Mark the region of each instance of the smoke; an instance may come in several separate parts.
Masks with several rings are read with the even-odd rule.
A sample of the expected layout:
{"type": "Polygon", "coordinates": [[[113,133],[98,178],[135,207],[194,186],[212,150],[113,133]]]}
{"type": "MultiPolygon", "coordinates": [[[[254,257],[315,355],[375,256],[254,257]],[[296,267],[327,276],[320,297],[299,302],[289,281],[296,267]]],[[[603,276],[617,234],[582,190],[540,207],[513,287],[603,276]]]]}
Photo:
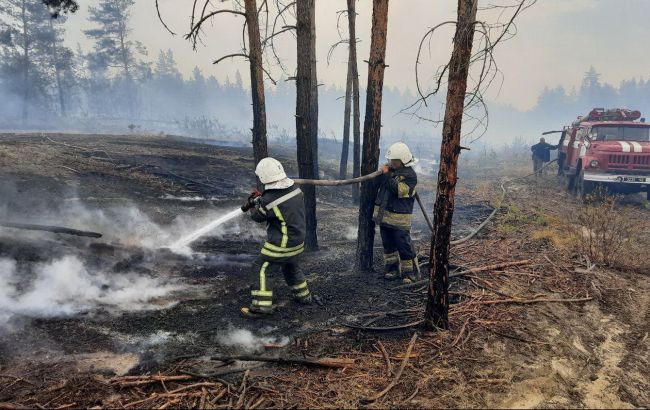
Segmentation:
{"type": "Polygon", "coordinates": [[[34,318],[66,317],[101,307],[116,311],[130,311],[161,308],[152,302],[182,288],[169,280],[133,274],[119,274],[89,271],[80,259],[74,256],[66,256],[47,263],[37,264],[31,269],[20,269],[14,260],[4,258],[0,260],[0,326],[5,327],[14,317],[23,316],[34,318]]]}
{"type": "Polygon", "coordinates": [[[358,235],[358,231],[356,227],[351,226],[347,226],[345,230],[344,236],[346,240],[356,240],[358,235]]]}
{"type": "Polygon", "coordinates": [[[250,330],[231,327],[230,328],[227,333],[218,337],[219,343],[225,346],[232,347],[248,353],[253,353],[263,351],[265,346],[270,344],[283,346],[289,344],[289,339],[287,336],[280,338],[265,336],[262,337],[254,335],[250,330]]]}
{"type": "MultiPolygon", "coordinates": [[[[47,225],[64,226],[76,229],[102,233],[102,241],[115,243],[129,247],[139,247],[147,249],[156,249],[168,246],[220,218],[232,210],[207,209],[198,213],[180,215],[164,225],[156,222],[150,216],[135,205],[127,201],[120,205],[101,208],[89,206],[81,202],[75,192],[57,195],[57,199],[63,196],[72,198],[53,204],[51,198],[25,190],[11,181],[3,181],[0,191],[0,219],[14,222],[47,225]]],[[[206,235],[218,237],[229,234],[245,234],[256,235],[261,233],[258,228],[253,228],[252,224],[242,224],[239,218],[208,231],[206,235]]],[[[11,230],[11,234],[32,238],[37,237],[33,233],[11,230]]],[[[180,199],[182,201],[194,201],[194,197],[180,199]]]]}

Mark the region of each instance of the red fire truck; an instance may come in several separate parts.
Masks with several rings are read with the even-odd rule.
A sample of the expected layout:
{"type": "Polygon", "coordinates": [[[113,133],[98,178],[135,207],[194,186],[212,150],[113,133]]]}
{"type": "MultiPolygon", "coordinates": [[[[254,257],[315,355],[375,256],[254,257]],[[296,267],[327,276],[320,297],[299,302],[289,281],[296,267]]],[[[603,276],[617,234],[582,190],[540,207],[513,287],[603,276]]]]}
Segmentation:
{"type": "Polygon", "coordinates": [[[583,197],[601,186],[614,193],[631,193],[646,192],[650,201],[650,123],[645,123],[640,112],[626,109],[609,109],[595,108],[584,117],[580,117],[570,126],[564,128],[560,142],[558,161],[561,171],[565,176],[567,190],[583,197]]]}

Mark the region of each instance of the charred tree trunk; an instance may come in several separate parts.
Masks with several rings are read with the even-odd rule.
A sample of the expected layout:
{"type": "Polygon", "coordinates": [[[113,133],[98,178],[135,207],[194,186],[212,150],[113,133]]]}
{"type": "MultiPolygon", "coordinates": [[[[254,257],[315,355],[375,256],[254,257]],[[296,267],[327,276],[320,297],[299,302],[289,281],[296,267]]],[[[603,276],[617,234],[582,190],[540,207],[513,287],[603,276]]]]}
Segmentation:
{"type": "MultiPolygon", "coordinates": [[[[315,0],[298,0],[296,4],[297,26],[297,64],[296,85],[297,89],[296,112],[297,147],[297,157],[299,169],[299,175],[301,179],[318,179],[317,141],[318,133],[318,99],[315,48],[315,0]]],[[[316,208],[316,191],[314,186],[303,186],[307,227],[305,244],[308,251],[318,251],[316,208]]]]}
{"type": "MultiPolygon", "coordinates": [[[[377,170],[379,163],[379,145],[381,125],[381,107],[385,64],[388,6],[388,0],[373,0],[373,13],[366,104],[363,141],[363,155],[361,169],[363,176],[377,170]]],[[[377,193],[372,180],[362,183],[359,213],[359,221],[357,251],[357,264],[359,269],[365,271],[373,271],[373,250],[375,231],[375,224],[372,218],[374,205],[377,193]]]]}
{"type": "Polygon", "coordinates": [[[344,119],[343,142],[342,147],[342,151],[340,160],[339,179],[344,180],[347,176],[347,172],[350,136],[350,123],[351,105],[352,81],[351,60],[348,60],[346,89],[345,98],[344,119]]]}
{"type": "Polygon", "coordinates": [[[458,159],[461,150],[460,141],[468,74],[472,48],[478,0],[458,0],[458,17],[452,55],[449,63],[448,88],[442,138],[436,200],[434,208],[434,231],[431,242],[428,298],[425,313],[425,326],[429,329],[448,329],[448,311],[449,307],[448,292],[449,258],[452,221],[454,209],[458,159]]]}
{"type": "MultiPolygon", "coordinates": [[[[350,68],[352,72],[352,94],[353,116],[353,178],[360,177],[360,123],[359,88],[359,82],[357,58],[356,35],[356,0],[347,0],[349,31],[350,43],[349,54],[350,68]]],[[[359,202],[359,186],[355,183],[352,187],[352,198],[355,204],[359,202]]]]}
{"type": "Polygon", "coordinates": [[[259,25],[258,12],[256,4],[256,0],[244,0],[245,6],[246,24],[248,32],[249,52],[250,76],[252,100],[253,118],[252,141],[255,165],[262,159],[268,157],[267,136],[265,102],[263,71],[263,65],[259,25]]]}

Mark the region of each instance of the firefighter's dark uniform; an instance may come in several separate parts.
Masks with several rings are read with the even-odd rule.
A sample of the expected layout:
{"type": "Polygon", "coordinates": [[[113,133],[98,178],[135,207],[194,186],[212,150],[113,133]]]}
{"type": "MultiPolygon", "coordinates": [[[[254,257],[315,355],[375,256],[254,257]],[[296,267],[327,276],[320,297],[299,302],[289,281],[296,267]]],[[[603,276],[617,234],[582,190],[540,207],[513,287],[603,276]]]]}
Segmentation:
{"type": "Polygon", "coordinates": [[[311,297],[305,278],[298,265],[298,258],[304,251],[304,243],[306,227],[303,194],[299,187],[293,186],[288,188],[267,190],[256,200],[255,207],[251,209],[250,214],[252,219],[258,222],[267,222],[267,239],[256,264],[259,275],[259,289],[252,291],[252,299],[251,310],[255,312],[269,313],[273,312],[273,293],[268,282],[268,276],[281,271],[287,284],[291,287],[294,297],[299,301],[309,301],[311,297]]]}
{"type": "Polygon", "coordinates": [[[382,175],[376,179],[375,183],[379,189],[375,205],[374,220],[380,227],[384,253],[385,272],[387,278],[395,277],[414,278],[414,266],[416,255],[413,248],[410,234],[411,224],[417,181],[417,175],[413,168],[404,166],[399,169],[382,175]]]}
{"type": "Polygon", "coordinates": [[[544,164],[550,162],[550,151],[558,149],[559,145],[555,146],[545,142],[539,142],[531,147],[533,164],[533,168],[535,175],[541,175],[544,164]]]}

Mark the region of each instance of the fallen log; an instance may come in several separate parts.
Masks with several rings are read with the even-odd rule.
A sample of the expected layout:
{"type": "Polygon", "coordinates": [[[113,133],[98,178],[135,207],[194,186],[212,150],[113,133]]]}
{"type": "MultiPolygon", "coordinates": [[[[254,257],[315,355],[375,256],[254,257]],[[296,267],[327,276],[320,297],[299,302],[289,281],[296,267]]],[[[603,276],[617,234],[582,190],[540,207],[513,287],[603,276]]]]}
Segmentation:
{"type": "Polygon", "coordinates": [[[346,358],[308,358],[286,357],[273,357],[249,355],[240,355],[236,356],[212,356],[210,360],[225,361],[237,360],[240,361],[254,361],[275,363],[282,364],[293,364],[311,366],[315,366],[333,368],[342,368],[352,366],[355,364],[355,360],[346,358]]]}
{"type": "Polygon", "coordinates": [[[45,225],[27,224],[20,223],[4,222],[0,221],[0,227],[26,230],[43,231],[72,235],[96,238],[101,238],[103,234],[94,232],[84,231],[63,227],[45,225]]]}

